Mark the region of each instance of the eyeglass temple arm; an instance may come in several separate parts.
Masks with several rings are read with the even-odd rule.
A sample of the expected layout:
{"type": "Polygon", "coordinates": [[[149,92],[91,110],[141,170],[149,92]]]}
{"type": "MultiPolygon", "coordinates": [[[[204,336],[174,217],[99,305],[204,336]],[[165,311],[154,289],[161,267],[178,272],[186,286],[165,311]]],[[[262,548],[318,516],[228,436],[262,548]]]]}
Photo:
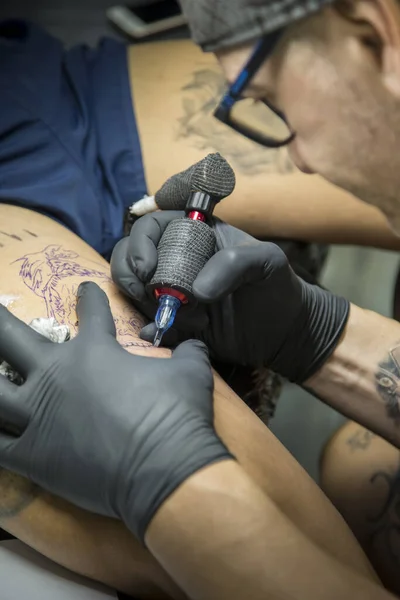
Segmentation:
{"type": "Polygon", "coordinates": [[[280,29],[263,37],[257,44],[252,54],[237,78],[226,93],[224,98],[229,97],[237,99],[243,91],[249,82],[254,76],[260,67],[272,51],[281,37],[284,30],[280,29]]]}

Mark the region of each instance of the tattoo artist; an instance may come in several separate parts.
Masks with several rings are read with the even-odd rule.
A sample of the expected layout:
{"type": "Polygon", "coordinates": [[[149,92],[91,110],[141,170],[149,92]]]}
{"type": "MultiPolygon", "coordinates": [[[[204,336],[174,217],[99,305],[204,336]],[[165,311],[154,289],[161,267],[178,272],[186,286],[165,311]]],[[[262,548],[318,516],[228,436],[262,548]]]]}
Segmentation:
{"type": "MultiPolygon", "coordinates": [[[[353,0],[333,3],[323,0],[310,3],[292,0],[293,16],[277,11],[279,0],[258,1],[256,9],[250,0],[183,0],[182,4],[192,28],[192,38],[206,50],[216,53],[230,87],[217,108],[216,116],[241,133],[269,148],[287,144],[293,161],[305,172],[314,172],[381,209],[394,229],[400,234],[400,172],[396,148],[400,133],[400,16],[397,2],[390,0],[353,0]],[[245,128],[237,116],[242,112],[236,108],[247,96],[266,104],[288,125],[286,139],[271,138],[261,127],[245,128]]],[[[400,411],[397,381],[400,376],[392,357],[400,339],[400,324],[350,304],[346,300],[303,281],[294,274],[282,252],[273,244],[260,242],[226,224],[216,222],[218,250],[200,273],[194,285],[194,292],[200,302],[198,311],[177,317],[173,342],[194,336],[206,343],[212,356],[221,361],[251,365],[266,365],[288,379],[306,387],[325,402],[400,448],[400,411]],[[383,367],[392,361],[393,371],[383,367]],[[208,321],[204,327],[204,310],[208,321]]],[[[154,318],[154,305],[146,294],[144,285],[153,274],[157,263],[157,245],[166,226],[178,214],[167,211],[147,215],[136,222],[129,237],[118,243],[112,259],[112,271],[115,282],[149,318],[154,318]]],[[[142,337],[149,340],[154,337],[154,324],[143,329],[142,337]]]]}
{"type": "MultiPolygon", "coordinates": [[[[316,395],[400,447],[399,415],[396,389],[382,388],[379,378],[380,365],[400,342],[400,325],[302,281],[292,272],[282,252],[272,244],[258,242],[230,226],[218,223],[218,251],[199,275],[194,288],[208,323],[198,330],[199,313],[178,320],[175,341],[194,336],[203,341],[188,341],[177,347],[170,361],[128,355],[116,342],[113,320],[105,296],[93,283],[80,286],[78,303],[79,333],[73,341],[55,346],[0,307],[0,355],[23,375],[25,383],[19,387],[0,379],[1,432],[0,437],[0,465],[28,477],[50,491],[92,511],[122,519],[147,546],[190,598],[342,598],[385,599],[393,596],[331,559],[291,526],[282,513],[273,508],[225,448],[213,429],[212,378],[205,345],[221,360],[252,365],[266,364],[291,380],[310,388],[316,395]],[[305,576],[294,589],[287,572],[301,558],[305,576]],[[276,564],[276,579],[264,576],[266,555],[270,564],[276,564]],[[305,574],[318,564],[318,588],[305,574]],[[201,497],[202,511],[190,516],[189,506],[201,497]],[[248,555],[252,555],[251,572],[246,569],[248,555]],[[268,551],[271,538],[279,541],[268,551]],[[278,578],[285,563],[285,577],[278,578]]],[[[342,2],[292,0],[290,5],[279,0],[183,0],[195,40],[206,50],[216,52],[232,89],[222,101],[219,116],[239,130],[231,108],[244,94],[262,100],[284,117],[293,134],[285,140],[297,165],[305,171],[314,171],[381,208],[400,232],[400,172],[395,144],[400,132],[400,12],[394,0],[357,0],[342,2]]],[[[118,244],[111,263],[115,281],[145,313],[154,317],[154,307],[143,290],[157,264],[157,242],[173,214],[160,213],[142,218],[135,225],[130,238],[118,244]]],[[[253,132],[253,138],[268,146],[285,143],[253,132]]],[[[154,336],[151,324],[143,332],[144,338],[154,336]]]]}

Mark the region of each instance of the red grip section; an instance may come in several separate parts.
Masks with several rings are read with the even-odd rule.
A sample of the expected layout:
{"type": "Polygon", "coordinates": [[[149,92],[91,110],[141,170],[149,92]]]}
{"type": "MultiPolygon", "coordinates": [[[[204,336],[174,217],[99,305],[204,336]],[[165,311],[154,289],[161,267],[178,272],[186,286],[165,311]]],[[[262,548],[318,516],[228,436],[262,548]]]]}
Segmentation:
{"type": "Polygon", "coordinates": [[[154,294],[157,300],[163,295],[169,295],[178,298],[181,302],[183,304],[187,304],[188,300],[185,295],[181,292],[173,288],[156,288],[158,289],[154,290],[154,294]]]}
{"type": "Polygon", "coordinates": [[[206,218],[204,214],[198,211],[192,211],[188,214],[188,218],[189,218],[192,220],[205,222],[206,220],[206,218]]]}

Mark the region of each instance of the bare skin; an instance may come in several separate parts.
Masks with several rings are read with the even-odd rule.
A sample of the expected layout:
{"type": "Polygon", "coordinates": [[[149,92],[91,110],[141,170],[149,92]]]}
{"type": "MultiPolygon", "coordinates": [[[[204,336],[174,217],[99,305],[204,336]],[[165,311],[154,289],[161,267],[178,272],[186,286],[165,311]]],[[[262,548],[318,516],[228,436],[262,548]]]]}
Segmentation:
{"type": "Polygon", "coordinates": [[[230,460],[203,469],[191,477],[166,501],[155,516],[146,534],[148,546],[161,563],[193,600],[216,600],[233,597],[237,600],[282,600],[337,600],[395,600],[393,596],[380,586],[361,576],[324,553],[307,539],[258,488],[237,462],[230,460]],[[194,507],[200,497],[202,502],[202,510],[196,513],[194,507]],[[314,571],[318,564],[318,577],[314,571]]]}
{"type": "Polygon", "coordinates": [[[400,587],[398,573],[400,561],[399,507],[400,493],[400,456],[397,449],[378,436],[355,423],[349,422],[335,434],[325,449],[321,465],[321,486],[344,517],[372,562],[386,587],[400,595],[400,587]]]}
{"type": "MultiPolygon", "coordinates": [[[[399,479],[400,475],[399,450],[374,433],[353,422],[348,422],[331,439],[324,450],[321,462],[321,482],[322,488],[344,517],[364,549],[385,585],[395,593],[400,594],[399,565],[400,561],[398,507],[400,496],[399,479]]],[[[397,349],[397,340],[390,358],[380,364],[377,382],[394,413],[398,399],[398,379],[400,375],[400,366],[397,360],[397,349]]],[[[395,318],[400,319],[395,306],[395,318]]]]}
{"type": "MultiPolygon", "coordinates": [[[[90,279],[99,283],[108,295],[117,324],[120,342],[131,352],[155,355],[160,351],[143,343],[137,336],[143,319],[117,291],[110,280],[108,264],[83,242],[66,229],[47,218],[23,209],[2,205],[0,211],[3,234],[0,247],[2,271],[0,296],[8,298],[10,310],[26,322],[40,316],[46,317],[52,311],[59,321],[68,324],[75,332],[76,316],[71,300],[80,281],[90,279]]],[[[0,526],[35,549],[70,569],[142,598],[184,597],[150,555],[139,545],[119,522],[88,514],[42,492],[18,476],[2,472],[0,479],[0,526]]],[[[375,576],[370,565],[342,519],[316,485],[263,424],[216,375],[215,406],[216,429],[246,472],[261,490],[310,541],[362,575],[375,581],[375,576]]]]}

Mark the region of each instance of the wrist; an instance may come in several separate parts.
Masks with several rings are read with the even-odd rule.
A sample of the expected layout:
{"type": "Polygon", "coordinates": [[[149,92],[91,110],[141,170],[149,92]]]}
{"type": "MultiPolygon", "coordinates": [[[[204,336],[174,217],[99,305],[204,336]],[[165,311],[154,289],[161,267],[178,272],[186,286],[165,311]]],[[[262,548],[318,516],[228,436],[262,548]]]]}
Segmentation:
{"type": "Polygon", "coordinates": [[[270,366],[274,370],[294,383],[302,384],[318,371],[334,352],[337,345],[340,341],[346,326],[349,316],[350,304],[347,300],[317,286],[309,284],[298,278],[302,291],[302,307],[296,320],[290,330],[290,334],[285,340],[282,350],[270,366]]]}
{"type": "Polygon", "coordinates": [[[302,384],[314,374],[320,370],[322,366],[326,363],[335,351],[343,336],[347,325],[350,313],[350,302],[346,299],[336,295],[327,290],[315,285],[306,284],[308,293],[309,321],[309,345],[307,346],[309,350],[310,361],[308,365],[297,382],[302,384]]]}
{"type": "Polygon", "coordinates": [[[371,384],[370,367],[371,361],[376,364],[382,357],[381,345],[376,334],[375,313],[351,304],[349,310],[349,316],[345,327],[334,351],[315,373],[305,381],[304,386],[316,391],[327,390],[330,386],[334,387],[338,386],[345,387],[350,392],[355,389],[359,390],[361,385],[365,384],[366,390],[371,384]],[[373,328],[375,335],[370,335],[373,328]]]}
{"type": "Polygon", "coordinates": [[[150,523],[161,507],[177,489],[196,473],[209,466],[227,460],[234,460],[234,458],[212,428],[201,424],[197,428],[191,428],[191,431],[185,432],[183,425],[179,424],[175,433],[166,434],[161,431],[157,439],[148,440],[139,453],[143,454],[142,462],[136,454],[127,489],[123,496],[123,506],[120,511],[121,517],[127,526],[136,536],[140,541],[144,542],[145,534],[150,523]]]}
{"type": "Polygon", "coordinates": [[[166,539],[168,545],[172,539],[176,539],[177,532],[183,535],[187,533],[187,520],[191,523],[198,518],[200,508],[202,518],[207,519],[206,505],[211,502],[211,509],[215,509],[216,498],[225,498],[231,494],[233,489],[237,490],[237,475],[241,468],[233,458],[227,458],[215,464],[208,465],[194,473],[184,481],[180,487],[175,490],[163,504],[155,515],[146,532],[146,543],[151,547],[155,542],[159,543],[160,539],[166,539]]]}
{"type": "Polygon", "coordinates": [[[352,305],[348,323],[340,342],[331,357],[314,376],[307,380],[306,385],[320,398],[348,417],[381,436],[395,446],[400,447],[399,421],[400,417],[398,386],[399,377],[400,325],[395,322],[370,311],[352,305]]]}

